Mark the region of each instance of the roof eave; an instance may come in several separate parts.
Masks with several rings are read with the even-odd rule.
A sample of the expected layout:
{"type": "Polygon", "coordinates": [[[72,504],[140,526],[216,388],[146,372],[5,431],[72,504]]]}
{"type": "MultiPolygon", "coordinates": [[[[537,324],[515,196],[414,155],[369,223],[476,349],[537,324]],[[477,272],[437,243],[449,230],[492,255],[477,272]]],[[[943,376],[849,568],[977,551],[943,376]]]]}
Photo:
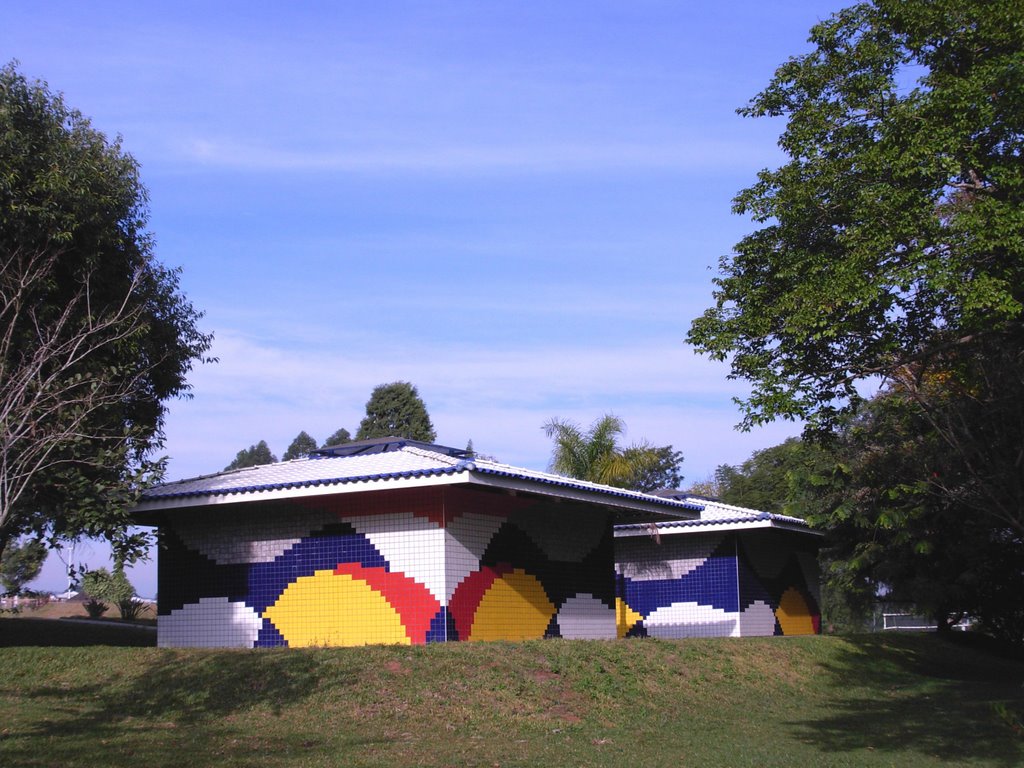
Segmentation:
{"type": "MultiPolygon", "coordinates": [[[[730,521],[718,523],[710,522],[697,524],[659,527],[657,532],[662,536],[694,534],[710,532],[722,532],[757,529],[770,529],[785,530],[820,537],[825,534],[821,531],[799,525],[785,522],[769,520],[752,520],[748,522],[730,521]]],[[[650,536],[651,532],[649,528],[642,527],[620,526],[615,529],[614,537],[650,536]]]]}
{"type": "Polygon", "coordinates": [[[394,476],[386,475],[355,479],[327,480],[297,484],[293,487],[281,488],[270,487],[251,489],[224,490],[215,492],[160,496],[142,501],[133,508],[132,515],[196,507],[245,503],[256,501],[275,501],[363,492],[388,488],[429,487],[462,483],[467,481],[465,473],[452,472],[404,476],[394,476]]]}
{"type": "Polygon", "coordinates": [[[469,473],[471,482],[475,485],[518,492],[536,494],[598,505],[635,513],[650,514],[666,520],[695,519],[699,518],[699,511],[689,508],[681,503],[667,503],[663,499],[651,500],[568,484],[545,483],[539,480],[519,478],[497,473],[474,470],[469,473]]]}
{"type": "Polygon", "coordinates": [[[169,511],[190,508],[306,498],[402,488],[418,488],[454,485],[470,485],[588,503],[665,520],[696,519],[700,513],[678,502],[655,501],[570,485],[565,485],[480,471],[463,467],[451,471],[400,476],[386,475],[355,479],[327,480],[286,487],[245,488],[204,493],[158,496],[142,501],[133,508],[132,515],[143,525],[157,524],[150,516],[169,511]]]}

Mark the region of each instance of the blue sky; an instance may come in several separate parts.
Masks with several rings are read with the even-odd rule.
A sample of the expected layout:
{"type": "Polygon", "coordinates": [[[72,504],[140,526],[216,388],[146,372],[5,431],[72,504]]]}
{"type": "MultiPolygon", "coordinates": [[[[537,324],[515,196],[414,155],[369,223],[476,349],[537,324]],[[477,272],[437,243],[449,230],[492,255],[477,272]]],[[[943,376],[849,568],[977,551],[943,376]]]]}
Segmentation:
{"type": "MultiPolygon", "coordinates": [[[[731,199],[761,168],[780,164],[779,121],[742,119],[735,114],[788,56],[806,51],[808,28],[844,5],[837,2],[433,2],[412,3],[49,3],[8,2],[0,29],[0,59],[17,59],[24,74],[44,80],[137,159],[148,190],[158,259],[183,269],[182,288],[204,317],[220,362],[193,372],[194,399],[172,403],[166,429],[172,479],[221,470],[238,450],[264,438],[279,457],[300,429],[320,440],[342,426],[354,433],[374,385],[402,379],[417,384],[443,444],[474,447],[510,464],[543,469],[551,450],[540,425],[553,416],[588,424],[609,411],[626,419],[627,442],[644,439],[682,449],[689,482],[799,431],[786,422],[745,434],[736,432],[738,383],[726,381],[727,367],[696,357],[684,342],[690,321],[708,305],[717,262],[753,225],[731,213],[731,199]]],[[[155,592],[154,568],[147,564],[132,575],[141,593],[155,592]]],[[[52,557],[39,587],[61,587],[60,563],[52,557]]],[[[87,544],[75,556],[98,566],[106,550],[87,544]]]]}

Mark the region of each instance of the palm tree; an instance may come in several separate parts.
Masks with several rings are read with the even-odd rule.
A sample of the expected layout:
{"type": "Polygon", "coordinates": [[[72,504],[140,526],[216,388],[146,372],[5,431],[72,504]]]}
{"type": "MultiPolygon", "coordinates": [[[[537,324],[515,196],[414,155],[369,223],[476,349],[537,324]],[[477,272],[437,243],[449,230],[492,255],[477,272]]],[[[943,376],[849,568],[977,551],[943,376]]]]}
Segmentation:
{"type": "Polygon", "coordinates": [[[549,467],[552,471],[574,478],[620,487],[632,487],[642,475],[656,465],[659,460],[657,450],[645,442],[620,449],[616,441],[625,431],[625,423],[618,417],[608,414],[594,422],[586,433],[575,422],[553,418],[542,426],[547,437],[554,440],[553,454],[549,467]]]}

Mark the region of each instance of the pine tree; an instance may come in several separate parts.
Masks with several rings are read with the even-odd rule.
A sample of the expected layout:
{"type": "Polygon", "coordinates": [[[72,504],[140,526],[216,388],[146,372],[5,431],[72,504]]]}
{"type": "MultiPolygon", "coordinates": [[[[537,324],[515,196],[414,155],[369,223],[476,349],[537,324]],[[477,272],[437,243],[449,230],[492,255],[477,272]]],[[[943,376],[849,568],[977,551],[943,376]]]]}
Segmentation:
{"type": "Polygon", "coordinates": [[[234,460],[226,467],[225,471],[263,465],[277,462],[277,458],[273,454],[264,440],[260,440],[257,444],[253,445],[246,449],[239,451],[234,460]]]}
{"type": "Polygon", "coordinates": [[[366,415],[360,424],[357,434],[357,440],[385,437],[400,437],[432,443],[437,437],[423,401],[420,397],[415,386],[407,382],[395,382],[376,386],[366,406],[366,415]]]}
{"type": "Polygon", "coordinates": [[[316,440],[304,431],[301,431],[292,442],[282,457],[283,462],[306,456],[317,448],[316,440]]]}

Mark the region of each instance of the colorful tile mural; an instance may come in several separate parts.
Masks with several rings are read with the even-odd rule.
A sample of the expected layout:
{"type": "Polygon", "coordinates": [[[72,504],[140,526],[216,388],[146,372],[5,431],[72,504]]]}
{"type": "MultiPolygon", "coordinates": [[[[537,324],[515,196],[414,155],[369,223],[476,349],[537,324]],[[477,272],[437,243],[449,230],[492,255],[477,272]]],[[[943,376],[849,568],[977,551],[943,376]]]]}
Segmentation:
{"type": "Polygon", "coordinates": [[[683,532],[624,536],[615,539],[617,590],[617,635],[667,638],[813,634],[820,632],[820,598],[815,544],[805,535],[779,530],[753,530],[705,533],[690,529],[683,532]]]}
{"type": "Polygon", "coordinates": [[[669,638],[817,633],[820,627],[817,558],[818,534],[797,518],[742,508],[672,490],[651,495],[524,469],[470,456],[464,451],[392,437],[329,447],[301,459],[174,482],[148,490],[134,511],[140,524],[159,527],[158,645],[165,646],[289,647],[563,638],[596,639],[633,636],[669,638]]]}
{"type": "Polygon", "coordinates": [[[380,643],[416,644],[459,640],[516,640],[546,637],[609,638],[617,635],[611,513],[591,505],[530,500],[505,494],[448,487],[390,490],[187,510],[169,514],[160,529],[158,642],[162,646],[341,646],[380,643]]]}

